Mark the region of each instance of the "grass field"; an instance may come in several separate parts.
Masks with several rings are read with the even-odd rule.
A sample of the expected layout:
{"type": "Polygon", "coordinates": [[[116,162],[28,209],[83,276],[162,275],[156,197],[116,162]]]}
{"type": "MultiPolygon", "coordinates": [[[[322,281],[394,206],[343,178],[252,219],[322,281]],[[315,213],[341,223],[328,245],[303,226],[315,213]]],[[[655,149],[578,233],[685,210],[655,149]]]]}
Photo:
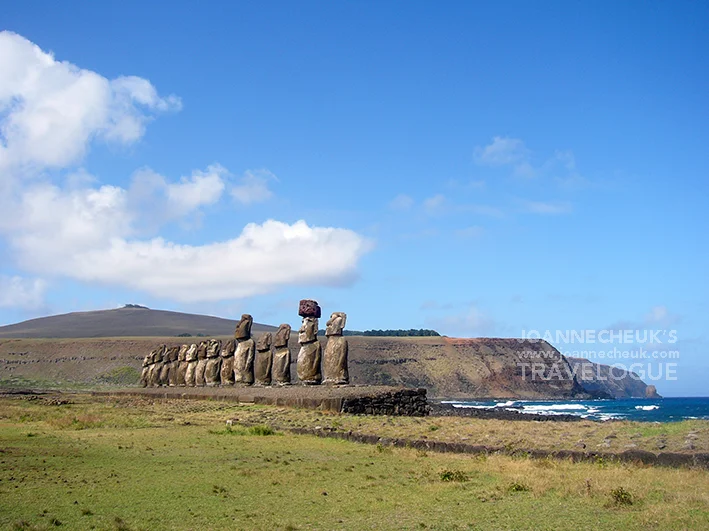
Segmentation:
{"type": "MultiPolygon", "coordinates": [[[[697,470],[669,469],[603,463],[591,464],[497,456],[482,457],[429,453],[356,444],[344,441],[274,432],[267,427],[225,426],[225,419],[254,419],[289,414],[274,408],[202,401],[153,401],[142,399],[99,399],[81,395],[59,395],[34,399],[0,398],[0,526],[4,529],[430,529],[709,529],[709,472],[697,470]]],[[[362,417],[322,416],[330,422],[355,422],[362,417]]],[[[303,412],[291,411],[296,419],[303,412]]]]}

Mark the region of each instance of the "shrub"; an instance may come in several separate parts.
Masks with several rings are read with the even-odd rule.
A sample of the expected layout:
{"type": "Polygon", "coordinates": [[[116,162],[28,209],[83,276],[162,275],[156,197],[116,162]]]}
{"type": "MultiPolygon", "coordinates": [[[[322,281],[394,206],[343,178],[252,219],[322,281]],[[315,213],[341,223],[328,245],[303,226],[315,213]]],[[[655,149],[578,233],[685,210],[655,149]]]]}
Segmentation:
{"type": "Polygon", "coordinates": [[[448,482],[465,482],[470,480],[468,474],[460,470],[450,470],[446,469],[440,473],[440,477],[441,481],[448,482]]]}
{"type": "Polygon", "coordinates": [[[249,428],[248,432],[252,435],[263,436],[267,436],[276,434],[276,431],[270,427],[266,425],[257,425],[249,428]]]}
{"type": "Polygon", "coordinates": [[[612,489],[610,493],[613,503],[618,506],[628,506],[633,505],[634,501],[633,495],[622,487],[619,487],[612,489]]]}
{"type": "Polygon", "coordinates": [[[508,487],[508,491],[511,492],[525,492],[531,490],[528,486],[521,483],[515,482],[508,487]]]}

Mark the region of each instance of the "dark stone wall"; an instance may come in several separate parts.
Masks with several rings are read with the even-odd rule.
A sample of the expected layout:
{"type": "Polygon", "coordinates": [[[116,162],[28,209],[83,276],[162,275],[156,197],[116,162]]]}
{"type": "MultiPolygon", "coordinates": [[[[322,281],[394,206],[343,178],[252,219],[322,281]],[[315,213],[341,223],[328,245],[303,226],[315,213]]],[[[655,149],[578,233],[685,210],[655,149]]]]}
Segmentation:
{"type": "Polygon", "coordinates": [[[415,416],[426,416],[429,412],[429,407],[426,396],[426,389],[421,388],[417,389],[406,389],[394,392],[383,393],[353,397],[343,399],[341,411],[344,413],[355,414],[384,415],[415,416]]]}
{"type": "Polygon", "coordinates": [[[284,406],[363,415],[422,416],[428,415],[430,411],[425,388],[413,389],[386,387],[330,387],[324,386],[310,386],[266,387],[262,388],[249,386],[228,388],[211,387],[167,387],[119,389],[111,391],[92,391],[96,395],[113,395],[146,396],[169,399],[179,398],[186,399],[220,400],[268,405],[284,406]]]}

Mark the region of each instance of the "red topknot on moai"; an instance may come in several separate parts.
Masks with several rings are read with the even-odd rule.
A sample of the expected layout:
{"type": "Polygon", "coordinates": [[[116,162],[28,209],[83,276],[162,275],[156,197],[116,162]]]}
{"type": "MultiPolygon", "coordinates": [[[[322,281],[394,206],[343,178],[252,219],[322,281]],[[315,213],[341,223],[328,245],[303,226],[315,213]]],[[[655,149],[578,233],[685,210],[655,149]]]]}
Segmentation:
{"type": "Polygon", "coordinates": [[[317,302],[318,301],[305,299],[306,300],[300,300],[299,306],[299,310],[298,315],[304,318],[306,317],[319,318],[321,317],[321,309],[317,302]]]}

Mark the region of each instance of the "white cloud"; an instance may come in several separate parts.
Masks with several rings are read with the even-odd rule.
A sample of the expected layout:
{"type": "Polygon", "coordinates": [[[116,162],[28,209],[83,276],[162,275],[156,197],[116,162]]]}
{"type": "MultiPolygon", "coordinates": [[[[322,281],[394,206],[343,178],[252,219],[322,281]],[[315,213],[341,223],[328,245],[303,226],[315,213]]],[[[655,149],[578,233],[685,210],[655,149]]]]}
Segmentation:
{"type": "Polygon", "coordinates": [[[413,198],[405,194],[398,194],[389,204],[389,208],[395,210],[409,210],[414,204],[413,198]]]}
{"type": "Polygon", "coordinates": [[[226,169],[217,164],[208,167],[206,171],[195,170],[189,178],[183,177],[179,183],[167,184],[167,197],[171,206],[181,211],[191,211],[204,205],[208,205],[216,203],[220,198],[225,187],[224,177],[227,173],[226,169]]]}
{"type": "Polygon", "coordinates": [[[483,166],[495,167],[510,166],[513,168],[513,174],[518,177],[529,178],[535,177],[538,172],[533,166],[530,161],[530,157],[531,153],[522,140],[513,138],[495,136],[490,144],[483,146],[477,146],[474,151],[474,159],[477,164],[483,166]]]}
{"type": "MultiPolygon", "coordinates": [[[[24,270],[50,277],[66,277],[86,282],[127,287],[169,299],[193,302],[230,299],[265,293],[290,284],[341,285],[355,278],[358,259],[372,247],[368,240],[348,229],[309,226],[302,220],[291,225],[272,220],[259,224],[248,224],[236,238],[196,245],[181,245],[152,235],[160,225],[218,202],[227,187],[227,170],[216,164],[173,182],[147,167],[135,172],[129,188],[101,184],[83,168],[76,169],[94,138],[125,144],[140,139],[152,112],[179,109],[178,97],[161,98],[148,80],[125,76],[110,81],[100,75],[60,61],[17,34],[0,31],[0,212],[0,234],[4,234],[14,262],[24,270]],[[61,185],[41,177],[44,169],[66,170],[69,175],[61,185]]],[[[267,184],[278,179],[268,170],[247,171],[230,193],[243,204],[264,201],[273,195],[267,184]]],[[[2,277],[2,303],[37,305],[45,288],[44,281],[2,277]]]]}
{"type": "Polygon", "coordinates": [[[474,150],[474,160],[478,165],[493,167],[511,167],[513,176],[525,178],[542,177],[552,179],[561,187],[567,189],[576,189],[588,186],[589,182],[580,174],[576,166],[576,161],[573,152],[569,150],[557,150],[540,165],[533,165],[532,160],[532,153],[521,139],[495,136],[491,143],[485,146],[477,146],[474,150]]]}
{"type": "Polygon", "coordinates": [[[438,194],[424,200],[423,205],[424,211],[429,214],[435,213],[441,209],[445,203],[445,196],[442,194],[438,194]]]}
{"type": "Polygon", "coordinates": [[[284,285],[333,285],[346,284],[355,278],[358,260],[372,247],[370,242],[350,229],[310,227],[303,220],[291,225],[273,220],[264,223],[247,225],[238,237],[225,241],[192,246],[173,243],[162,238],[136,239],[141,213],[134,202],[135,196],[144,193],[146,200],[157,197],[154,190],[168,191],[167,203],[192,209],[215,200],[219,187],[217,179],[226,169],[211,167],[205,172],[197,171],[190,177],[175,185],[166,184],[163,176],[144,169],[130,190],[112,186],[63,190],[56,185],[41,183],[28,187],[17,202],[0,221],[0,232],[5,232],[16,262],[25,270],[39,275],[66,277],[88,282],[129,287],[160,297],[189,302],[225,300],[270,292],[284,285]],[[180,187],[194,188],[191,201],[169,192],[180,187]]]}
{"type": "Polygon", "coordinates": [[[109,209],[105,209],[105,219],[94,219],[94,226],[104,227],[79,239],[66,230],[67,225],[76,223],[78,212],[56,216],[58,233],[54,235],[47,231],[25,233],[10,240],[23,267],[38,274],[51,276],[58,275],[85,281],[132,288],[160,297],[187,302],[224,300],[266,293],[286,285],[344,285],[355,279],[358,259],[371,248],[370,242],[351,230],[332,228],[310,227],[302,220],[291,225],[271,220],[264,223],[247,225],[238,237],[230,240],[197,246],[175,244],[160,238],[138,241],[117,236],[108,223],[109,209]],[[91,237],[101,233],[107,235],[100,242],[91,237]]]}
{"type": "Polygon", "coordinates": [[[160,98],[154,87],[146,80],[135,77],[121,77],[109,80],[94,72],[81,69],[71,63],[56,61],[53,56],[19,35],[4,30],[0,35],[0,154],[0,170],[7,179],[11,169],[13,175],[33,175],[45,168],[62,168],[81,160],[91,140],[96,137],[123,144],[136,141],[143,135],[146,123],[150,120],[149,112],[179,109],[181,101],[175,96],[160,98]]]}
{"type": "Polygon", "coordinates": [[[242,177],[238,185],[235,185],[231,190],[231,195],[239,202],[245,205],[254,203],[263,202],[269,199],[274,195],[268,187],[269,182],[278,180],[274,174],[269,171],[264,169],[258,170],[247,170],[242,177]]]}
{"type": "Polygon", "coordinates": [[[570,202],[549,202],[527,201],[523,201],[523,210],[529,213],[547,215],[553,215],[566,214],[572,212],[573,208],[570,202]]]}
{"type": "Polygon", "coordinates": [[[515,165],[528,166],[529,151],[522,140],[506,137],[495,136],[490,144],[483,146],[477,146],[474,151],[474,157],[477,164],[485,166],[496,166],[515,165]]]}
{"type": "Polygon", "coordinates": [[[7,233],[14,250],[19,252],[24,261],[31,263],[38,260],[58,259],[66,249],[66,253],[81,252],[101,245],[112,238],[121,237],[131,233],[131,219],[127,212],[127,195],[125,190],[119,187],[105,185],[98,188],[89,188],[65,191],[55,185],[47,184],[39,184],[31,187],[21,195],[18,201],[0,221],[0,230],[7,233]]]}
{"type": "Polygon", "coordinates": [[[184,176],[177,182],[171,182],[165,177],[147,167],[140,169],[133,174],[128,192],[128,210],[125,215],[131,215],[136,225],[145,229],[149,232],[156,230],[166,222],[188,217],[202,207],[214,204],[220,200],[226,187],[227,169],[218,164],[212,164],[204,170],[194,170],[190,176],[184,176]]]}
{"type": "Polygon", "coordinates": [[[46,282],[41,279],[28,279],[18,276],[10,276],[0,275],[0,307],[18,308],[25,309],[35,309],[41,307],[44,301],[44,295],[46,288],[46,282]]]}

